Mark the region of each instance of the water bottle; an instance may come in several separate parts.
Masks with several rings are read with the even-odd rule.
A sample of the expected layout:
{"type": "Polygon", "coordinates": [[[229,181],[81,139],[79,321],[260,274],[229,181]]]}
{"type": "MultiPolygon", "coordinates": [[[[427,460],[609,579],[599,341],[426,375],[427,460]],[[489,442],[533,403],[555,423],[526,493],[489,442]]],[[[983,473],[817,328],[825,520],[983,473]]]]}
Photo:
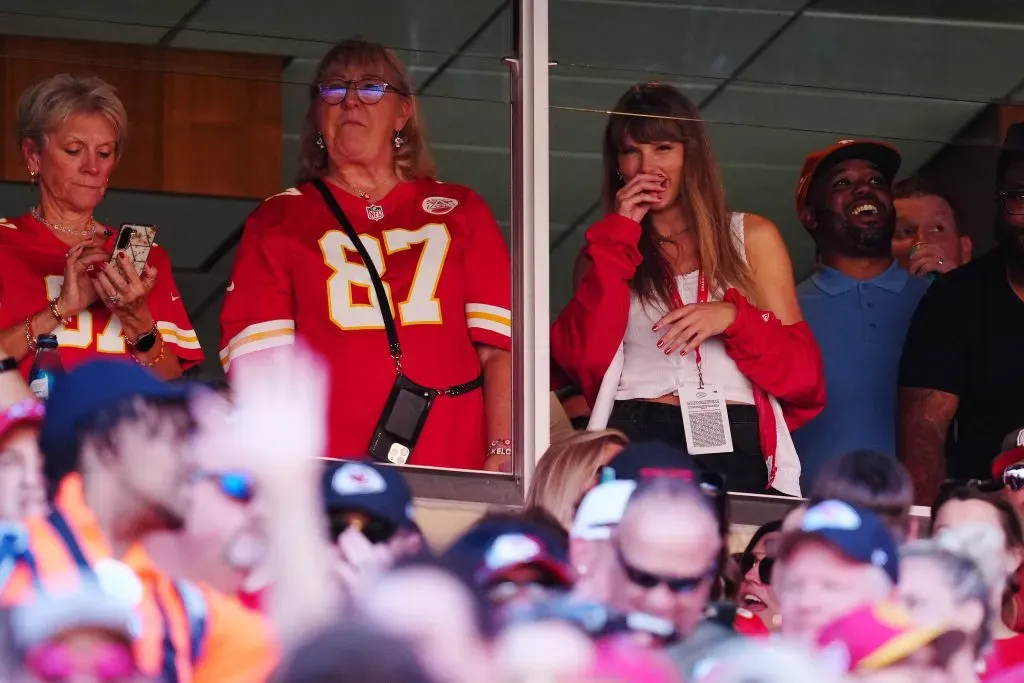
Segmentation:
{"type": "Polygon", "coordinates": [[[42,401],[46,401],[49,397],[56,377],[64,374],[65,370],[58,351],[58,342],[55,334],[45,334],[38,337],[36,354],[30,371],[29,380],[30,390],[42,401]]]}

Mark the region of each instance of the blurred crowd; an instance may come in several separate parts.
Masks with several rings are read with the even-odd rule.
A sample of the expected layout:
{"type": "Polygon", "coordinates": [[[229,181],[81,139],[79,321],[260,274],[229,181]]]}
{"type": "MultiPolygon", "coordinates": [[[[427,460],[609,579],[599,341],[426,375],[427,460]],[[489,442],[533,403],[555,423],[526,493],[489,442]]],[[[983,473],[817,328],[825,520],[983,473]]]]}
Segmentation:
{"type": "Polygon", "coordinates": [[[325,54],[309,86],[296,186],[267,199],[247,219],[221,316],[224,386],[188,379],[203,353],[153,225],[105,226],[93,217],[127,141],[128,116],[113,87],[96,77],[56,75],[23,92],[16,113],[18,146],[39,201],[0,226],[0,681],[324,681],[472,683],[487,681],[780,683],[864,680],[921,683],[1024,681],[1024,359],[1015,346],[1024,329],[1024,124],[1010,125],[996,166],[996,248],[975,258],[972,239],[947,200],[922,177],[900,180],[900,151],[884,141],[844,140],[808,154],[794,187],[795,213],[817,247],[814,273],[798,285],[781,232],[769,218],[730,209],[700,110],[674,86],[637,83],[613,106],[601,144],[603,217],[589,229],[573,275],[573,296],[551,327],[552,384],[573,424],[539,460],[522,510],[487,513],[444,548],[431,546],[416,516],[402,464],[509,472],[519,454],[513,441],[511,271],[507,247],[490,209],[471,188],[438,181],[409,79],[399,58],[379,44],[351,39],[325,54]],[[763,494],[788,513],[753,530],[733,522],[730,493],[763,494]]]}

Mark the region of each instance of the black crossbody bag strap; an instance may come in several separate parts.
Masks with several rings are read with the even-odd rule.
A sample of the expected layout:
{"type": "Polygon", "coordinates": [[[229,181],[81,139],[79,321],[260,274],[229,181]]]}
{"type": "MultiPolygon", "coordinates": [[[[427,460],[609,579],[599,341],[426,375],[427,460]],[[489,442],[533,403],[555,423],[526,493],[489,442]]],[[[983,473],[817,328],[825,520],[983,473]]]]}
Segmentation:
{"type": "Polygon", "coordinates": [[[364,245],[347,217],[323,180],[317,178],[311,182],[317,190],[362,259],[367,270],[376,295],[388,339],[390,352],[400,370],[400,361],[402,354],[394,319],[391,313],[391,303],[384,288],[379,274],[364,245]]]}
{"type": "MultiPolygon", "coordinates": [[[[351,223],[326,184],[322,179],[315,179],[311,182],[317,190],[360,256],[369,274],[376,296],[388,339],[390,354],[395,361],[397,373],[403,374],[401,364],[402,352],[394,319],[391,312],[391,303],[385,290],[379,274],[365,247],[351,223]]],[[[483,386],[483,374],[473,380],[441,390],[436,390],[440,395],[456,396],[467,393],[483,386]]]]}

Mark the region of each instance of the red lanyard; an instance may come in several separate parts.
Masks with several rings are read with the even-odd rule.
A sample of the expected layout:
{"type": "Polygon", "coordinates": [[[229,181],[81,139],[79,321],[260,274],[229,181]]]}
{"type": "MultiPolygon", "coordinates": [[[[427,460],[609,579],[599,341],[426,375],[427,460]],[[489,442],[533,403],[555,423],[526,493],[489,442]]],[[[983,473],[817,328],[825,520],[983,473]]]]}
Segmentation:
{"type": "MultiPolygon", "coordinates": [[[[709,294],[707,282],[702,270],[698,270],[697,295],[695,304],[707,303],[709,294]]],[[[683,308],[684,302],[679,291],[676,277],[671,277],[668,282],[668,289],[674,309],[683,308]]],[[[702,366],[702,359],[699,346],[694,350],[697,370],[698,372],[699,385],[703,388],[702,366]]]]}

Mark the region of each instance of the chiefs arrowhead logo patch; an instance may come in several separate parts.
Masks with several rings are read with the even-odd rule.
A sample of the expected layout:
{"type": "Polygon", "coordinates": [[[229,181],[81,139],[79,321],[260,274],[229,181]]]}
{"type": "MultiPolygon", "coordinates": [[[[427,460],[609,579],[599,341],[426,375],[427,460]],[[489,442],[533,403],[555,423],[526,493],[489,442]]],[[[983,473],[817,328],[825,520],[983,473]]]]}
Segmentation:
{"type": "Polygon", "coordinates": [[[446,197],[435,196],[424,199],[422,205],[423,210],[428,213],[435,215],[443,215],[448,213],[455,209],[459,203],[457,200],[446,197]]]}
{"type": "Polygon", "coordinates": [[[383,478],[376,470],[362,463],[346,463],[336,471],[331,480],[334,491],[340,495],[361,495],[383,493],[387,487],[383,478]]]}

